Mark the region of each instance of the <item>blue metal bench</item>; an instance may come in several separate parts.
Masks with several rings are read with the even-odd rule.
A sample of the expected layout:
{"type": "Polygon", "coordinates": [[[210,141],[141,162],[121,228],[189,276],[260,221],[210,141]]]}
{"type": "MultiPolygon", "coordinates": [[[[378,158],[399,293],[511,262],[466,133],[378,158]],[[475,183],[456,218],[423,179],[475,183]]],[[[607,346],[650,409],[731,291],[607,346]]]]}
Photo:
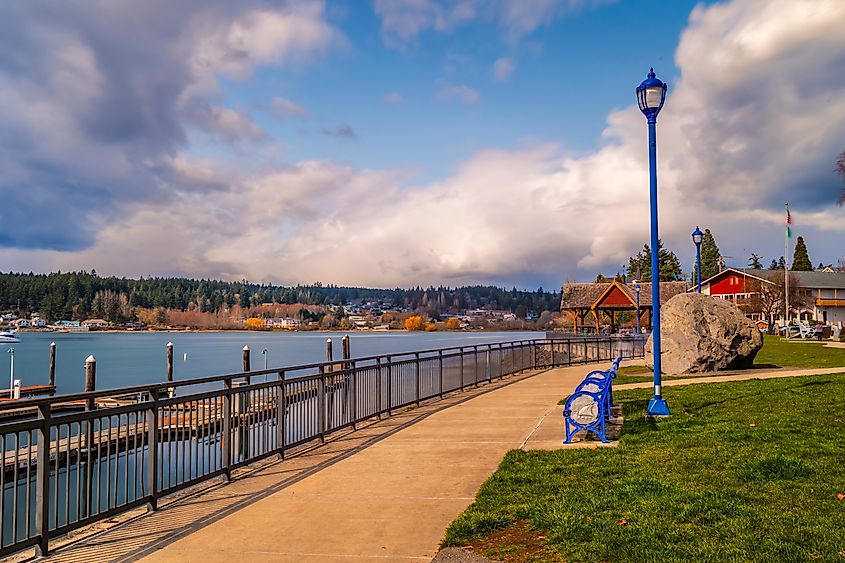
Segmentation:
{"type": "Polygon", "coordinates": [[[564,407],[563,416],[565,420],[566,437],[563,443],[572,443],[572,438],[581,430],[593,432],[603,443],[607,443],[606,426],[611,414],[612,398],[612,381],[616,378],[621,358],[617,357],[612,363],[611,367],[607,371],[595,370],[589,372],[582,382],[576,387],[575,391],[567,400],[564,407]]]}

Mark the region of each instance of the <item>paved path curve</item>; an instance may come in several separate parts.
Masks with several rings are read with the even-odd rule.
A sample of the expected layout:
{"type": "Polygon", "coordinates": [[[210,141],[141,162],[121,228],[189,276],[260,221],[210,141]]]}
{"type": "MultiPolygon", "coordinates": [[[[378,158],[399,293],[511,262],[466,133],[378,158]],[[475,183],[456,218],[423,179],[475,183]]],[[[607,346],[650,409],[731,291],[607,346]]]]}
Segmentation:
{"type": "Polygon", "coordinates": [[[589,368],[582,366],[518,375],[448,396],[443,400],[397,413],[392,417],[360,426],[358,431],[334,436],[327,444],[298,453],[289,459],[253,469],[226,485],[216,481],[180,500],[165,504],[154,514],[137,513],[119,525],[59,548],[49,560],[61,562],[148,560],[153,561],[235,561],[314,562],[431,561],[449,523],[473,501],[480,485],[495,471],[506,452],[522,445],[557,402],[573,390],[589,368]]]}
{"type": "Polygon", "coordinates": [[[151,554],[145,561],[230,561],[238,559],[299,562],[324,561],[431,561],[449,523],[473,501],[479,487],[495,470],[506,452],[521,445],[552,405],[577,384],[585,370],[584,366],[543,372],[433,414],[350,457],[151,554]]]}

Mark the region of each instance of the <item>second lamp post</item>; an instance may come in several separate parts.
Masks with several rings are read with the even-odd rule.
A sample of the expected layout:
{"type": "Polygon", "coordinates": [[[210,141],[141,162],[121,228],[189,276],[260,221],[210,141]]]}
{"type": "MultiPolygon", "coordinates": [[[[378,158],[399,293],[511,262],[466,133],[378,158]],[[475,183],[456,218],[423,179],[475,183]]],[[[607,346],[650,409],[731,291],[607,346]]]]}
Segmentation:
{"type": "Polygon", "coordinates": [[[701,257],[700,250],[703,239],[704,233],[701,232],[697,225],[691,236],[696,247],[696,261],[697,283],[697,291],[700,295],[701,291],[701,257]]]}

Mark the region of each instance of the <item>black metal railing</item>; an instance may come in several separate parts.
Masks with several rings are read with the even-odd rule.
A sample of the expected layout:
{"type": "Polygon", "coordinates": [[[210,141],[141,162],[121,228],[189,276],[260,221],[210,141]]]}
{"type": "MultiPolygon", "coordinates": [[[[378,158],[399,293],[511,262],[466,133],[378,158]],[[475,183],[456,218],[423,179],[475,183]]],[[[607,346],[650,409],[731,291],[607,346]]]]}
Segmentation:
{"type": "Polygon", "coordinates": [[[230,374],[37,399],[10,401],[0,404],[0,489],[0,557],[34,546],[40,554],[47,554],[50,539],[145,504],[154,510],[160,498],[214,477],[230,479],[232,470],[271,456],[283,456],[291,449],[375,417],[389,416],[394,410],[442,398],[444,394],[472,387],[523,371],[609,360],[619,355],[625,358],[643,357],[644,339],[582,338],[530,340],[390,354],[230,374]]]}

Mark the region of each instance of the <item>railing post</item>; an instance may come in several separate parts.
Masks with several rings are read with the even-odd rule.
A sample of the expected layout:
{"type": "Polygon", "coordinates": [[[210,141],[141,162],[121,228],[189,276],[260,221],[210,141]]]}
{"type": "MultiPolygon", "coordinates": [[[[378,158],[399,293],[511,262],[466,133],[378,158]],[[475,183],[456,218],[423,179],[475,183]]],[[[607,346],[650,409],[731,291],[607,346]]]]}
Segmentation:
{"type": "MultiPolygon", "coordinates": [[[[491,376],[490,372],[491,366],[491,346],[493,345],[488,345],[486,352],[485,370],[486,378],[489,382],[491,380],[491,376]]],[[[476,381],[476,387],[478,384],[476,381]]]]}
{"type": "Polygon", "coordinates": [[[442,399],[443,397],[443,354],[442,349],[438,350],[439,378],[439,398],[442,399]]]}
{"type": "Polygon", "coordinates": [[[230,377],[224,380],[223,412],[222,449],[224,480],[228,482],[231,480],[232,440],[232,381],[230,377]]]}
{"type": "Polygon", "coordinates": [[[149,511],[157,511],[158,480],[158,445],[159,441],[158,418],[158,392],[154,390],[151,394],[151,407],[147,410],[148,430],[147,481],[147,487],[149,499],[147,506],[149,511]]]}
{"type": "MultiPolygon", "coordinates": [[[[475,345],[473,354],[474,364],[474,386],[478,389],[479,382],[479,378],[478,371],[479,367],[478,363],[478,347],[479,346],[475,345]]],[[[491,345],[489,343],[487,346],[488,362],[489,360],[489,353],[491,345]]]]}
{"type": "Polygon", "coordinates": [[[460,388],[463,392],[465,386],[464,383],[464,348],[460,346],[460,358],[461,362],[460,367],[460,381],[461,383],[460,388]]]}
{"type": "Polygon", "coordinates": [[[381,357],[376,358],[377,372],[376,387],[377,397],[377,403],[378,407],[377,412],[377,417],[380,421],[382,417],[383,407],[382,378],[381,357]]]}
{"type": "MultiPolygon", "coordinates": [[[[358,416],[357,385],[358,374],[356,362],[354,361],[349,361],[346,368],[350,370],[347,376],[350,378],[351,392],[351,409],[353,430],[357,429],[358,416]]],[[[348,343],[347,345],[347,353],[348,351],[348,343]]],[[[347,344],[348,342],[348,336],[347,338],[347,344]]]]}
{"type": "Polygon", "coordinates": [[[334,420],[335,393],[337,389],[336,379],[333,373],[335,368],[333,361],[333,346],[332,341],[329,337],[326,341],[326,358],[327,364],[321,369],[322,377],[322,387],[323,407],[320,411],[323,413],[321,439],[324,443],[325,437],[326,429],[331,427],[334,420]]]}
{"type": "Polygon", "coordinates": [[[350,341],[349,334],[342,336],[341,342],[343,362],[342,367],[344,373],[343,378],[344,382],[343,389],[345,399],[344,403],[346,412],[350,414],[353,430],[355,430],[357,423],[355,415],[356,408],[354,406],[356,402],[354,394],[354,384],[355,372],[351,368],[352,365],[350,361],[351,356],[350,341]],[[352,396],[350,399],[350,388],[352,396]]]}
{"type": "Polygon", "coordinates": [[[279,381],[279,386],[277,392],[277,399],[276,403],[277,409],[276,415],[277,437],[277,445],[279,449],[279,457],[283,460],[285,456],[286,435],[286,404],[285,381],[285,371],[278,371],[279,381]]]}
{"type": "Polygon", "coordinates": [[[388,416],[392,416],[392,373],[391,356],[388,355],[386,358],[387,370],[387,410],[388,416]]]}
{"type": "MultiPolygon", "coordinates": [[[[38,543],[35,548],[38,556],[47,556],[49,551],[49,491],[50,469],[50,444],[51,410],[49,402],[38,406],[38,419],[40,423],[38,430],[38,443],[36,477],[35,520],[35,531],[38,536],[38,543]]],[[[14,511],[18,507],[12,507],[14,511]]],[[[13,542],[18,538],[12,538],[13,542]]]]}
{"type": "Polygon", "coordinates": [[[320,442],[325,443],[326,423],[326,415],[325,411],[326,405],[326,380],[325,365],[320,367],[320,372],[318,388],[318,426],[320,442]]]}
{"type": "MultiPolygon", "coordinates": [[[[505,375],[505,370],[504,351],[503,343],[498,343],[499,355],[499,379],[501,380],[505,375]]],[[[492,372],[488,376],[488,381],[492,382],[492,372]]],[[[512,346],[509,345],[509,347],[512,352],[512,346]]]]}
{"type": "Polygon", "coordinates": [[[570,367],[572,364],[572,343],[570,339],[567,339],[567,363],[570,367]]]}
{"type": "Polygon", "coordinates": [[[555,344],[553,339],[550,339],[549,341],[551,353],[551,367],[556,367],[555,360],[555,344]]]}
{"type": "Polygon", "coordinates": [[[420,354],[417,352],[415,355],[415,384],[416,406],[419,407],[420,403],[421,390],[420,388],[421,384],[420,379],[421,379],[420,360],[420,354]]]}

